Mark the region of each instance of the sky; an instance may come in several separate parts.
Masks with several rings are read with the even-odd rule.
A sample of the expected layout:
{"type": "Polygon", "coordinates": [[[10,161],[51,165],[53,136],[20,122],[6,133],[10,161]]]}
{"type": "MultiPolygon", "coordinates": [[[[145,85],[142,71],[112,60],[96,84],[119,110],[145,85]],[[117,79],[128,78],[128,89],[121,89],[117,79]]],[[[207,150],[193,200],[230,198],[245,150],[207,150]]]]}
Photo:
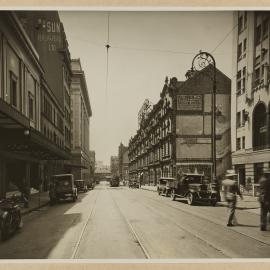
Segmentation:
{"type": "Polygon", "coordinates": [[[92,111],[93,115],[90,120],[90,150],[96,151],[96,160],[102,161],[106,164],[110,164],[110,156],[117,155],[119,143],[128,144],[130,137],[135,135],[138,128],[138,112],[146,98],[155,104],[159,100],[166,76],[170,77],[176,77],[180,80],[185,80],[185,73],[191,66],[192,59],[199,50],[203,50],[212,53],[215,58],[217,67],[230,78],[232,77],[232,49],[232,43],[233,31],[238,30],[233,27],[233,13],[229,11],[150,11],[61,11],[60,17],[63,22],[72,58],[80,58],[85,73],[92,111]],[[106,44],[110,45],[107,58],[106,44]]]}

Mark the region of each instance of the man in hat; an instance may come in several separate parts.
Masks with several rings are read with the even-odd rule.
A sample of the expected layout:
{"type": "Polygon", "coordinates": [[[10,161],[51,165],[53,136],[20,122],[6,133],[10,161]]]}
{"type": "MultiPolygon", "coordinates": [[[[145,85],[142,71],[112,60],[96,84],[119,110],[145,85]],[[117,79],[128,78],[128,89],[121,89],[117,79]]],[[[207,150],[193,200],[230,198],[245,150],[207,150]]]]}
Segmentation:
{"type": "Polygon", "coordinates": [[[260,216],[260,230],[262,231],[266,231],[267,227],[267,214],[270,210],[270,169],[266,169],[268,170],[265,170],[263,175],[260,179],[259,181],[260,187],[260,194],[259,199],[261,207],[260,216]]]}
{"type": "Polygon", "coordinates": [[[238,194],[243,201],[243,197],[238,186],[238,182],[234,179],[237,177],[237,174],[232,172],[228,172],[226,175],[226,179],[222,181],[222,185],[224,186],[225,196],[225,198],[228,204],[229,213],[227,225],[228,227],[234,226],[233,221],[234,219],[235,221],[235,212],[237,201],[237,196],[238,194]]]}

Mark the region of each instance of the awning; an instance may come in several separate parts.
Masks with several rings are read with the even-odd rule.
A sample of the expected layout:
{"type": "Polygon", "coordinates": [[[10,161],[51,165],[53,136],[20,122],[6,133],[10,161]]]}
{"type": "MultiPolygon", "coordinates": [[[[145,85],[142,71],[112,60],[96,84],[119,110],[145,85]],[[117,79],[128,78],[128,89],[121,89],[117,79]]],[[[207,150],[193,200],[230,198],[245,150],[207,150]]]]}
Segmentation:
{"type": "Polygon", "coordinates": [[[67,160],[71,158],[71,154],[52,142],[41,133],[31,128],[29,129],[21,129],[23,128],[15,129],[6,129],[0,128],[0,151],[6,151],[14,153],[21,154],[29,155],[33,158],[40,160],[67,160]]]}

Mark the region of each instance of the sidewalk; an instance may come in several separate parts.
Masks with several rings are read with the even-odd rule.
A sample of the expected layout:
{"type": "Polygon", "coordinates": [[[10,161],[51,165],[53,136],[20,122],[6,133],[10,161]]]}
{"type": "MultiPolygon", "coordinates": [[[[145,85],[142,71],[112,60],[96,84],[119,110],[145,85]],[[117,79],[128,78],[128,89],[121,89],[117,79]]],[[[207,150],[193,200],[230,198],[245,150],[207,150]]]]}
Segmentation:
{"type": "MultiPolygon", "coordinates": [[[[42,207],[48,204],[49,204],[49,196],[48,192],[44,192],[38,193],[40,192],[36,192],[31,194],[31,198],[29,202],[29,207],[25,209],[23,203],[20,204],[21,210],[21,214],[24,215],[25,215],[42,207]]],[[[20,195],[20,192],[14,191],[16,192],[9,192],[8,196],[15,195],[20,195]]]]}
{"type": "MultiPolygon", "coordinates": [[[[243,200],[241,200],[238,196],[237,208],[238,210],[242,210],[245,211],[259,215],[260,213],[260,205],[258,201],[258,197],[248,196],[243,196],[243,200]]],[[[157,187],[156,186],[152,186],[144,185],[145,186],[141,186],[141,189],[150,191],[155,192],[157,191],[157,187]]],[[[223,206],[227,206],[227,202],[224,200],[222,192],[221,193],[221,202],[218,202],[218,205],[223,206]]]]}

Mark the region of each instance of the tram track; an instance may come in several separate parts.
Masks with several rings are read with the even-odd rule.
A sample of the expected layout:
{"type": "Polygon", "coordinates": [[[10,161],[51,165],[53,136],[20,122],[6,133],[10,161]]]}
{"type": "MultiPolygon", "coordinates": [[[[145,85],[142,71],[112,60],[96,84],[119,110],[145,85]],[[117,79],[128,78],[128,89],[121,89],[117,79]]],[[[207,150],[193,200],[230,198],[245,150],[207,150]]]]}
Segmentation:
{"type": "MultiPolygon", "coordinates": [[[[208,222],[210,222],[216,225],[223,227],[225,227],[225,226],[219,223],[214,221],[207,218],[201,214],[196,213],[196,214],[191,212],[187,210],[182,208],[180,209],[177,207],[171,205],[166,202],[162,203],[159,201],[155,199],[151,198],[147,196],[144,196],[147,198],[162,206],[165,205],[168,207],[172,208],[178,211],[181,211],[187,214],[191,215],[195,217],[200,218],[208,222]]],[[[264,241],[249,235],[241,232],[232,228],[227,228],[227,227],[225,228],[232,231],[235,233],[237,233],[244,236],[257,241],[268,246],[270,246],[269,242],[264,241]]]]}
{"type": "Polygon", "coordinates": [[[86,229],[93,215],[96,204],[97,204],[98,196],[100,192],[99,190],[98,192],[96,192],[95,198],[93,204],[93,205],[90,212],[84,225],[82,230],[81,231],[80,235],[75,245],[75,247],[70,258],[71,259],[76,259],[76,256],[80,246],[82,240],[86,229]]]}
{"type": "Polygon", "coordinates": [[[120,208],[118,204],[113,196],[112,194],[111,196],[111,192],[107,191],[109,192],[113,202],[116,208],[120,214],[120,215],[127,225],[130,231],[133,236],[134,240],[138,245],[141,249],[146,259],[151,259],[150,255],[143,243],[136,231],[128,219],[124,214],[120,208]]]}

